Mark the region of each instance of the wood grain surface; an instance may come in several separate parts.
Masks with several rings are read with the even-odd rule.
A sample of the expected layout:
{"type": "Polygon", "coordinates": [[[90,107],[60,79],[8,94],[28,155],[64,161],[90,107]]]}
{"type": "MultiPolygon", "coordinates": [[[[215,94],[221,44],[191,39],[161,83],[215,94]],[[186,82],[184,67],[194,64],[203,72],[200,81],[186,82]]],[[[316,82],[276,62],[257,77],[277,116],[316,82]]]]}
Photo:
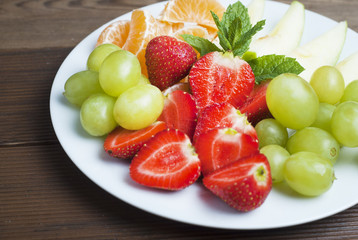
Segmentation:
{"type": "MultiPolygon", "coordinates": [[[[64,152],[54,133],[49,112],[49,98],[52,82],[59,67],[70,51],[87,35],[110,20],[134,9],[160,1],[150,0],[99,0],[93,1],[77,0],[0,0],[0,165],[0,239],[358,239],[358,205],[330,217],[310,223],[287,228],[256,231],[232,231],[200,227],[177,222],[155,216],[133,207],[112,196],[97,186],[81,173],[64,152]]],[[[302,0],[306,8],[338,21],[347,20],[350,28],[358,32],[358,0],[302,0]]],[[[291,3],[285,0],[280,2],[291,3]]],[[[352,191],[356,190],[354,185],[352,191]]]]}

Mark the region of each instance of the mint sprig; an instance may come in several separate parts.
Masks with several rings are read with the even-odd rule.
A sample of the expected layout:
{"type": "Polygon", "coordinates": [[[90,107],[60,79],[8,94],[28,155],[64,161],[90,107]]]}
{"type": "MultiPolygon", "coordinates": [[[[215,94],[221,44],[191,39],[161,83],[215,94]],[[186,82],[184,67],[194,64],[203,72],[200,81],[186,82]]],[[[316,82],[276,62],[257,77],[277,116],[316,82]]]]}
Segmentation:
{"type": "MultiPolygon", "coordinates": [[[[201,56],[214,51],[225,52],[229,51],[233,53],[234,56],[242,57],[248,50],[253,36],[263,28],[265,24],[265,20],[261,20],[252,26],[247,8],[239,1],[234,4],[228,6],[222,17],[221,21],[215,13],[211,11],[213,19],[218,29],[218,37],[221,48],[208,40],[203,38],[187,34],[181,35],[186,42],[188,43],[201,54],[201,56]]],[[[255,80],[257,84],[267,79],[271,79],[283,73],[292,73],[297,74],[301,73],[304,69],[294,58],[286,57],[283,55],[278,55],[272,54],[249,60],[248,62],[253,70],[255,76],[255,80]]]]}
{"type": "Polygon", "coordinates": [[[258,84],[267,79],[271,79],[283,73],[292,73],[297,74],[301,73],[304,69],[294,58],[283,56],[285,55],[277,55],[274,54],[270,55],[266,55],[248,61],[248,62],[252,69],[255,76],[255,80],[256,84],[258,84]]]}

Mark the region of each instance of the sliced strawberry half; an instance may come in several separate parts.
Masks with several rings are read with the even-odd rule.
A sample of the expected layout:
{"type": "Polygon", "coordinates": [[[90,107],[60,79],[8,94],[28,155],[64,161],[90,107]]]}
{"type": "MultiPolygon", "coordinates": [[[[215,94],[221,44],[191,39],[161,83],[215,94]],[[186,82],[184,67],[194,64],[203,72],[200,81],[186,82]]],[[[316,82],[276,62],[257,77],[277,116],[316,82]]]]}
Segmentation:
{"type": "Polygon", "coordinates": [[[130,175],[133,180],[138,183],[150,187],[171,190],[180,190],[190,185],[196,181],[200,175],[200,161],[192,145],[188,136],[178,130],[168,129],[158,133],[144,145],[133,159],[130,166],[130,175]]]}
{"type": "Polygon", "coordinates": [[[241,158],[253,155],[259,153],[259,148],[258,141],[250,136],[246,134],[240,133],[235,130],[231,128],[217,128],[209,131],[199,136],[196,141],[195,148],[198,154],[199,158],[201,162],[202,174],[206,176],[213,171],[223,167],[228,164],[237,160],[241,158]]]}
{"type": "Polygon", "coordinates": [[[271,81],[266,81],[254,86],[253,90],[250,95],[246,101],[240,108],[241,112],[246,114],[249,122],[251,122],[254,126],[260,121],[263,119],[272,117],[272,116],[267,106],[266,99],[266,93],[268,85],[271,81]]]}
{"type": "Polygon", "coordinates": [[[194,135],[194,143],[199,135],[204,133],[212,129],[217,128],[234,128],[237,132],[244,133],[249,135],[255,139],[257,139],[257,135],[255,130],[253,126],[247,121],[246,115],[242,114],[229,103],[217,103],[212,105],[205,108],[199,115],[197,124],[194,135]]]}
{"type": "Polygon", "coordinates": [[[189,82],[179,82],[167,88],[162,92],[164,96],[166,96],[171,93],[177,90],[181,90],[183,91],[191,94],[191,91],[189,82]]]}
{"type": "Polygon", "coordinates": [[[272,181],[269,163],[263,154],[258,154],[249,157],[243,158],[215,171],[203,178],[203,182],[204,186],[227,203],[230,206],[240,211],[247,212],[255,209],[262,205],[269,193],[272,187],[272,181]]]}
{"type": "Polygon", "coordinates": [[[125,159],[129,159],[133,157],[139,150],[143,145],[148,140],[157,133],[167,128],[166,124],[162,121],[158,121],[143,129],[139,130],[129,130],[119,127],[118,127],[110,133],[107,136],[104,142],[104,150],[111,156],[125,159]]]}
{"type": "Polygon", "coordinates": [[[164,103],[164,107],[161,116],[157,119],[166,123],[168,128],[178,129],[180,131],[188,135],[191,140],[193,137],[197,121],[197,110],[195,102],[193,98],[190,94],[180,90],[176,90],[175,92],[169,93],[165,99],[164,103]]]}
{"type": "Polygon", "coordinates": [[[222,53],[220,52],[211,52],[200,58],[192,67],[189,74],[189,81],[193,95],[200,110],[214,103],[219,103],[226,102],[231,104],[235,107],[241,106],[249,95],[253,88],[255,83],[255,78],[250,65],[239,57],[234,57],[231,52],[222,53]]]}

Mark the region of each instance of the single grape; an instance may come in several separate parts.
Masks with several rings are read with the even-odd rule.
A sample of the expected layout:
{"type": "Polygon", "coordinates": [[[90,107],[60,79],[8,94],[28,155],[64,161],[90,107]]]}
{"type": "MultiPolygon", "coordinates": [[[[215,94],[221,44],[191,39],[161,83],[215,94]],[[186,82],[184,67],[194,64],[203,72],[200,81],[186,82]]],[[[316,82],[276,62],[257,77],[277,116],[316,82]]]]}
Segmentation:
{"type": "Polygon", "coordinates": [[[315,127],[320,128],[328,132],[331,132],[331,128],[330,126],[331,122],[331,118],[334,111],[336,107],[337,106],[326,103],[320,103],[319,105],[319,109],[316,120],[315,121],[311,126],[311,127],[315,127]]]}
{"type": "Polygon", "coordinates": [[[319,107],[319,101],[317,96],[312,87],[305,80],[298,76],[290,73],[286,73],[278,76],[273,79],[268,86],[266,95],[267,105],[274,118],[287,128],[296,129],[301,129],[310,125],[315,121],[319,107]]]}
{"type": "Polygon", "coordinates": [[[104,60],[100,68],[99,73],[99,81],[101,86],[106,93],[111,96],[118,97],[122,93],[128,89],[138,84],[139,80],[141,76],[141,67],[139,61],[135,55],[127,51],[123,50],[119,50],[112,53],[104,60]]]}
{"type": "Polygon", "coordinates": [[[117,100],[114,107],[114,116],[116,120],[119,125],[126,129],[132,130],[136,130],[144,128],[148,126],[154,122],[160,115],[163,109],[164,103],[164,98],[159,88],[149,84],[141,84],[136,86],[129,89],[120,95],[117,100]]]}
{"type": "Polygon", "coordinates": [[[343,94],[345,86],[344,78],[343,77],[339,70],[332,66],[322,66],[313,73],[310,81],[310,85],[312,86],[316,93],[318,97],[320,102],[323,102],[331,104],[336,104],[341,98],[343,94]]]}
{"type": "Polygon", "coordinates": [[[145,75],[141,74],[138,84],[151,84],[149,80],[145,75]]]}
{"type": "Polygon", "coordinates": [[[103,44],[98,46],[92,51],[87,60],[87,68],[90,70],[98,72],[100,68],[101,65],[106,57],[113,52],[122,49],[118,46],[113,44],[108,44],[103,44]]]}
{"type": "Polygon", "coordinates": [[[80,115],[80,119],[82,126],[86,131],[88,133],[93,136],[102,136],[112,131],[117,125],[116,121],[114,120],[113,113],[113,109],[115,102],[115,98],[112,97],[105,94],[96,94],[91,96],[86,100],[84,102],[81,107],[80,115]]]}
{"type": "Polygon", "coordinates": [[[267,145],[260,149],[260,152],[266,156],[269,162],[271,170],[271,174],[273,183],[283,182],[284,178],[284,166],[286,161],[290,155],[288,151],[284,148],[282,146],[276,145],[267,145]]]}
{"type": "Polygon", "coordinates": [[[320,156],[315,153],[309,152],[300,152],[292,155],[287,159],[285,164],[284,171],[284,179],[292,189],[301,194],[307,196],[316,196],[320,195],[329,190],[332,185],[335,178],[334,175],[334,170],[332,165],[329,160],[324,158],[320,156]]]}
{"type": "Polygon", "coordinates": [[[344,91],[344,93],[340,101],[342,102],[349,101],[353,101],[358,102],[358,80],[353,80],[355,81],[350,82],[346,87],[344,91]]]}
{"type": "Polygon", "coordinates": [[[331,130],[333,135],[343,146],[350,147],[358,147],[358,102],[351,101],[347,101],[338,105],[333,113],[331,121],[331,130]]]}
{"type": "Polygon", "coordinates": [[[325,158],[330,160],[333,165],[335,163],[340,151],[340,145],[334,137],[329,133],[319,128],[311,127],[307,127],[298,131],[290,137],[287,143],[286,147],[289,153],[292,154],[303,151],[309,152],[313,152],[325,158]]]}
{"type": "Polygon", "coordinates": [[[272,144],[276,145],[285,146],[288,139],[288,133],[286,128],[276,120],[271,118],[261,120],[255,127],[255,131],[256,130],[259,142],[259,147],[261,148],[267,145],[272,145],[272,144]]]}
{"type": "Polygon", "coordinates": [[[98,73],[90,70],[86,70],[74,74],[67,80],[64,86],[64,90],[63,94],[69,102],[77,106],[81,106],[82,104],[90,95],[98,93],[104,93],[99,83],[98,73]]]}

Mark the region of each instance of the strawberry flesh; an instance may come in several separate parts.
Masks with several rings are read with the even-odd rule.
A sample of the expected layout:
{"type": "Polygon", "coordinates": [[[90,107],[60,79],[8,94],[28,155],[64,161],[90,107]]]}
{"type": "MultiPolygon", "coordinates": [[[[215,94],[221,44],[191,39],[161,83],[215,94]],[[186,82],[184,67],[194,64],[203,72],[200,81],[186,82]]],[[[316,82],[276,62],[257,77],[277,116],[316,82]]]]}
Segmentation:
{"type": "Polygon", "coordinates": [[[253,155],[259,153],[258,141],[247,134],[239,133],[235,130],[231,128],[217,128],[209,131],[199,136],[196,141],[195,148],[201,161],[202,173],[205,176],[217,169],[221,168],[228,164],[241,158],[253,155]]]}
{"type": "Polygon", "coordinates": [[[150,139],[154,135],[159,132],[167,128],[166,124],[162,121],[158,121],[143,129],[139,130],[129,130],[119,127],[118,127],[108,134],[104,142],[104,150],[111,156],[126,159],[132,158],[136,154],[146,141],[150,139]]]}
{"type": "Polygon", "coordinates": [[[189,81],[193,95],[196,100],[197,105],[200,110],[212,104],[226,102],[231,104],[236,108],[242,105],[254,87],[255,79],[253,72],[249,64],[245,61],[238,57],[234,57],[232,53],[210,52],[199,59],[192,67],[189,74],[189,81]]]}
{"type": "Polygon", "coordinates": [[[258,122],[266,118],[271,118],[272,116],[268,108],[266,100],[266,93],[268,85],[271,81],[266,81],[254,86],[253,90],[250,95],[246,101],[240,108],[241,112],[246,114],[249,122],[255,126],[258,122]]]}
{"type": "Polygon", "coordinates": [[[148,73],[148,77],[150,81],[153,85],[158,87],[162,91],[167,88],[178,82],[189,74],[190,69],[194,63],[197,59],[197,55],[195,51],[188,43],[179,40],[173,37],[167,36],[159,36],[152,39],[148,44],[146,50],[145,56],[148,73]]]}
{"type": "Polygon", "coordinates": [[[195,143],[198,136],[214,128],[219,128],[217,127],[226,128],[234,128],[237,132],[244,133],[249,135],[255,139],[257,139],[257,135],[255,130],[253,126],[247,121],[247,117],[234,108],[231,104],[227,103],[216,103],[209,106],[204,109],[199,115],[198,120],[193,139],[195,143]]]}
{"type": "Polygon", "coordinates": [[[272,183],[270,167],[266,157],[262,154],[255,155],[240,159],[227,165],[226,166],[215,171],[203,178],[203,185],[224,201],[230,206],[240,211],[247,212],[255,209],[262,205],[272,188],[272,183]]]}
{"type": "Polygon", "coordinates": [[[158,133],[143,146],[133,159],[130,165],[130,177],[136,182],[142,185],[154,188],[169,190],[180,190],[194,183],[200,175],[200,161],[191,144],[189,137],[180,131],[172,129],[168,129],[158,133]]]}
{"type": "Polygon", "coordinates": [[[191,140],[193,137],[197,121],[197,110],[195,102],[192,96],[185,92],[180,90],[176,90],[175,92],[169,93],[165,99],[164,103],[164,107],[162,113],[158,119],[160,121],[164,121],[167,125],[168,128],[178,129],[180,131],[188,135],[191,140]]]}

